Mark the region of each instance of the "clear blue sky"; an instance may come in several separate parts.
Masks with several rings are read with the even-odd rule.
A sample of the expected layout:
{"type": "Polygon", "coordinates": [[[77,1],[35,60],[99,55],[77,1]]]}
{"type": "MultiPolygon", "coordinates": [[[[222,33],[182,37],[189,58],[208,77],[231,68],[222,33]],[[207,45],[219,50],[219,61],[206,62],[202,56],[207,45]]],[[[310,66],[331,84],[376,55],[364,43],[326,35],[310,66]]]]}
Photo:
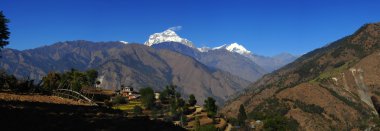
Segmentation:
{"type": "Polygon", "coordinates": [[[182,26],[182,30],[176,33],[192,41],[198,46],[208,46],[212,47],[227,43],[238,42],[257,54],[270,56],[283,52],[289,52],[293,54],[302,54],[329,43],[352,33],[363,24],[380,21],[380,0],[374,0],[334,0],[226,0],[136,0],[132,1],[124,0],[0,0],[0,8],[11,21],[9,25],[11,33],[11,44],[7,47],[21,50],[34,48],[44,45],[49,45],[59,41],[73,40],[112,41],[125,40],[123,41],[144,43],[150,34],[161,31],[174,26],[182,26]]]}

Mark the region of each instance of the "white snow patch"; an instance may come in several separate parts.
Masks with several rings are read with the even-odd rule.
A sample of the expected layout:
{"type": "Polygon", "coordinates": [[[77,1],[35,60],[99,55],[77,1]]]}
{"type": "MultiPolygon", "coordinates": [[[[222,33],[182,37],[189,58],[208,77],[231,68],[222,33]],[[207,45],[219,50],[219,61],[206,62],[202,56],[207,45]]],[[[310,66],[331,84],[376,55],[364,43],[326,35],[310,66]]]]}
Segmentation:
{"type": "Polygon", "coordinates": [[[119,41],[119,42],[124,44],[128,44],[130,42],[123,41],[119,41]]]}
{"type": "Polygon", "coordinates": [[[173,29],[168,29],[163,32],[159,33],[156,33],[152,35],[151,34],[149,38],[144,44],[148,46],[152,46],[152,45],[161,43],[166,42],[176,42],[181,43],[192,48],[196,48],[195,47],[192,42],[177,35],[173,29]]]}

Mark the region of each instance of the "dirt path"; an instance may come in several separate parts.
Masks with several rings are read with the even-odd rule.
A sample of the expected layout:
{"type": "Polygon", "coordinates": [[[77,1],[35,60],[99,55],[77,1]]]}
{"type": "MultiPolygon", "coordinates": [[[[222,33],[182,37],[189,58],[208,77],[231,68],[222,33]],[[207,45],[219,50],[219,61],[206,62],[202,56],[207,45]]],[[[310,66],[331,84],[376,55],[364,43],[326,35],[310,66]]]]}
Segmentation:
{"type": "Polygon", "coordinates": [[[193,114],[196,114],[201,112],[202,111],[202,107],[198,106],[195,106],[196,110],[193,114]]]}
{"type": "Polygon", "coordinates": [[[226,131],[231,131],[232,130],[232,126],[229,122],[225,130],[226,131]]]}

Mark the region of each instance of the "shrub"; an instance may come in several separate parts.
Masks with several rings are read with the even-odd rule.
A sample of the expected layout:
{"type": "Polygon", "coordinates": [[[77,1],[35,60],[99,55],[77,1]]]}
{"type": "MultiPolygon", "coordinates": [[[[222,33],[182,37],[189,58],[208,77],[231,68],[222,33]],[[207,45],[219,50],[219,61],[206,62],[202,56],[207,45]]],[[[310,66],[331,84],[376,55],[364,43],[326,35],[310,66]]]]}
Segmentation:
{"type": "Polygon", "coordinates": [[[115,96],[112,101],[113,104],[127,104],[128,102],[127,98],[120,96],[115,96]]]}
{"type": "Polygon", "coordinates": [[[301,101],[297,100],[296,100],[294,104],[295,104],[295,106],[299,107],[302,111],[310,113],[320,114],[324,112],[324,109],[321,107],[317,105],[313,104],[307,104],[301,101]]]}
{"type": "Polygon", "coordinates": [[[283,115],[286,115],[290,109],[287,104],[283,102],[276,98],[271,98],[266,100],[260,104],[252,111],[248,114],[248,118],[256,120],[263,120],[264,122],[264,130],[296,130],[298,127],[298,122],[291,118],[287,118],[283,115]]]}
{"type": "Polygon", "coordinates": [[[298,126],[299,125],[297,121],[291,118],[290,119],[285,117],[285,116],[276,115],[276,116],[271,117],[264,120],[264,130],[274,131],[285,130],[297,130],[298,126]]]}

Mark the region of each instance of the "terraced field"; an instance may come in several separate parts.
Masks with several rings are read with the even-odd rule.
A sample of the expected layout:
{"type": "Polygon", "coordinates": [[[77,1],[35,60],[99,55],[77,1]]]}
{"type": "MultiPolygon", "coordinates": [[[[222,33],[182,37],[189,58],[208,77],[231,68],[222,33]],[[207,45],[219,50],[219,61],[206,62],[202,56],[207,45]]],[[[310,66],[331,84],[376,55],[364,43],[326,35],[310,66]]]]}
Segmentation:
{"type": "Polygon", "coordinates": [[[125,111],[132,111],[135,106],[139,106],[142,107],[142,105],[140,101],[135,100],[133,101],[129,101],[128,104],[124,104],[118,105],[112,107],[113,109],[117,109],[125,111]]]}
{"type": "Polygon", "coordinates": [[[184,129],[169,122],[165,122],[158,120],[151,120],[147,117],[128,117],[124,111],[103,107],[96,106],[78,105],[67,103],[65,102],[70,100],[48,96],[28,95],[23,95],[0,93],[0,122],[7,122],[1,126],[0,130],[4,131],[13,130],[58,130],[102,130],[154,130],[184,130],[184,129]],[[31,97],[33,101],[28,101],[25,97],[31,97]]]}

